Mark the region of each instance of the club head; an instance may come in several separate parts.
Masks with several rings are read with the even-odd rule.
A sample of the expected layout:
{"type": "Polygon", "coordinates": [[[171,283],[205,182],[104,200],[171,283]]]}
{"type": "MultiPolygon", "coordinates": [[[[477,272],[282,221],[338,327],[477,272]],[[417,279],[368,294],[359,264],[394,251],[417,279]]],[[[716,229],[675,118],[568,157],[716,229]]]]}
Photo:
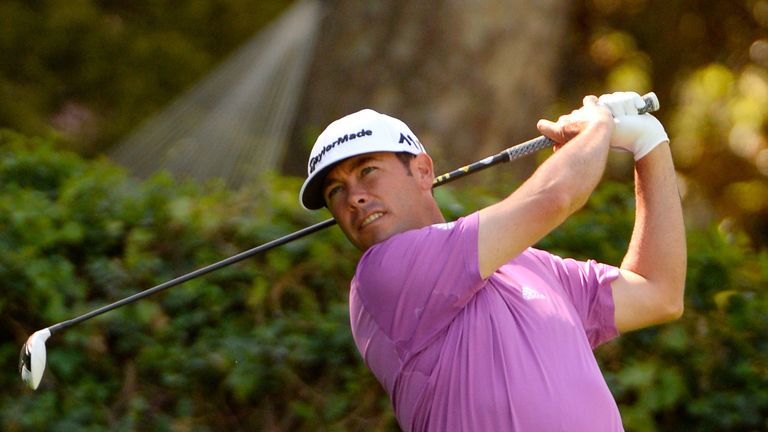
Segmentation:
{"type": "Polygon", "coordinates": [[[31,335],[21,349],[19,365],[19,369],[22,379],[31,389],[35,390],[39,385],[45,369],[46,363],[46,350],[45,343],[51,334],[50,330],[46,328],[38,331],[31,335]]]}

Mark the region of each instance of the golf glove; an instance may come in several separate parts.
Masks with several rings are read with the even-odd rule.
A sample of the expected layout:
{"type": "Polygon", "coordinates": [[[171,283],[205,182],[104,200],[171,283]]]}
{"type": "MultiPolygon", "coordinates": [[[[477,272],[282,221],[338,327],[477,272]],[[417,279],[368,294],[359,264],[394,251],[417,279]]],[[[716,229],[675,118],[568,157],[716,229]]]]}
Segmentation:
{"type": "Polygon", "coordinates": [[[645,106],[645,102],[639,94],[634,92],[613,92],[615,93],[605,94],[598,98],[598,105],[604,106],[610,110],[614,118],[616,118],[627,115],[634,115],[638,114],[638,110],[645,106]]]}
{"type": "Polygon", "coordinates": [[[646,155],[659,144],[669,140],[662,124],[651,114],[638,115],[638,109],[644,107],[645,103],[639,94],[632,92],[619,92],[600,96],[598,104],[605,106],[610,110],[614,117],[615,126],[610,145],[613,149],[632,152],[636,162],[646,155]]]}

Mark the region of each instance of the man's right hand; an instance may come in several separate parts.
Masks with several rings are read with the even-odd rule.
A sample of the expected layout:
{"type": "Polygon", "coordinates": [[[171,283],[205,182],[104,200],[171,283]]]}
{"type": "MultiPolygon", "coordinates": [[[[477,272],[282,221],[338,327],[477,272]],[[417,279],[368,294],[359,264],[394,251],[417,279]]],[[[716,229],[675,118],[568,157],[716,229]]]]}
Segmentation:
{"type": "Polygon", "coordinates": [[[556,122],[543,119],[538,122],[537,127],[540,133],[557,143],[554,148],[556,150],[585,130],[592,126],[602,124],[612,130],[613,124],[610,110],[604,106],[598,105],[598,98],[594,96],[586,96],[583,100],[583,106],[567,115],[560,116],[556,122]]]}

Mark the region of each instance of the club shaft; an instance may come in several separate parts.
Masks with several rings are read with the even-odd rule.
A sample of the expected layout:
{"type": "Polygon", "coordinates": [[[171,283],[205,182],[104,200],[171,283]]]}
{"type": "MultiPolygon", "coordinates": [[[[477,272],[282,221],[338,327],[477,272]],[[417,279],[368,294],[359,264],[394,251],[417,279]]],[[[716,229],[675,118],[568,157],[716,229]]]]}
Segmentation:
{"type": "MultiPolygon", "coordinates": [[[[336,224],[335,219],[329,219],[271,241],[173,279],[82,315],[59,323],[47,328],[53,333],[120,307],[134,302],[169,288],[238,262],[281,245],[304,237],[327,228],[336,224]]],[[[433,188],[437,187],[501,163],[513,161],[552,146],[554,142],[548,138],[541,136],[506,149],[497,154],[436,177],[433,182],[433,188]]],[[[641,114],[654,111],[658,108],[658,101],[654,94],[650,93],[643,96],[646,102],[646,106],[639,110],[641,114]]]]}
{"type": "Polygon", "coordinates": [[[331,226],[336,223],[334,219],[329,219],[258,246],[212,264],[163,283],[77,317],[54,325],[48,328],[52,333],[71,326],[120,307],[129,304],[158,292],[177,285],[238,262],[257,254],[303,237],[331,226]]]}
{"type": "Polygon", "coordinates": [[[433,180],[433,188],[440,186],[466,176],[491,167],[500,163],[509,162],[523,157],[552,146],[554,142],[548,138],[541,136],[509,148],[495,155],[473,163],[437,177],[433,180]]]}

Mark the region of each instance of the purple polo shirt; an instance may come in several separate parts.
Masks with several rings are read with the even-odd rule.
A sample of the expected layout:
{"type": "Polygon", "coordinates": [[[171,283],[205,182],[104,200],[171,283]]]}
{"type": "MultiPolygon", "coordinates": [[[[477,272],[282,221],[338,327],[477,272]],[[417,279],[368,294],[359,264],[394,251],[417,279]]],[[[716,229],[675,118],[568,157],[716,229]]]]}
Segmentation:
{"type": "Polygon", "coordinates": [[[441,224],[401,233],[369,249],[360,260],[350,290],[350,315],[354,340],[364,360],[389,395],[400,426],[407,431],[537,431],[572,431],[609,432],[623,431],[619,411],[595,360],[592,349],[617,335],[610,282],[618,277],[618,269],[604,264],[563,259],[532,247],[483,280],[478,271],[478,213],[451,223],[441,224]]]}

